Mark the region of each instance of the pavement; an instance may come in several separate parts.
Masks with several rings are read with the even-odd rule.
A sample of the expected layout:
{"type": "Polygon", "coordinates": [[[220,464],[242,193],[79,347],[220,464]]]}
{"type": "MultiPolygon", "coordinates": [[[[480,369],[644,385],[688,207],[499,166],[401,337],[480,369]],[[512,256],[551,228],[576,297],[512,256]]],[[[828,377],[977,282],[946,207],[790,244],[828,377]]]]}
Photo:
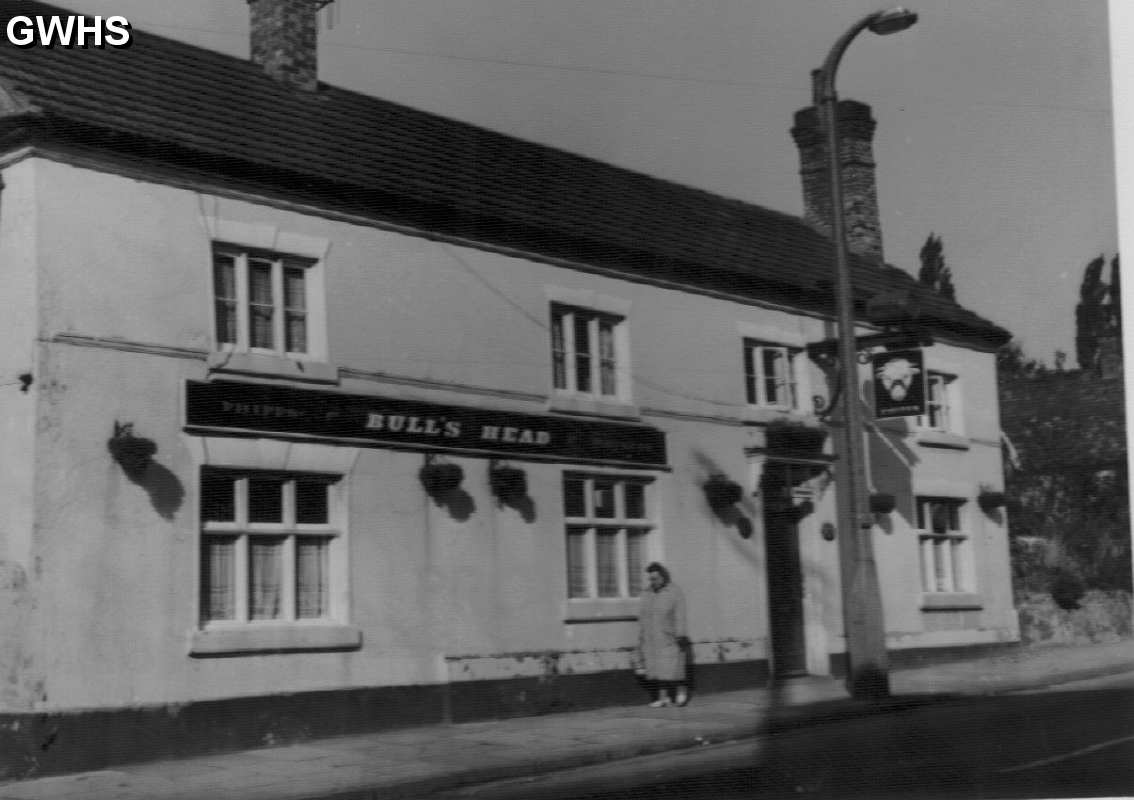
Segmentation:
{"type": "Polygon", "coordinates": [[[853,715],[884,713],[953,697],[1026,691],[1134,670],[1134,642],[1022,648],[997,656],[891,671],[891,698],[877,702],[849,698],[841,681],[822,677],[793,678],[762,688],[694,696],[688,706],[651,709],[645,704],[504,720],[429,726],[317,740],[302,744],[120,766],[116,768],[0,784],[0,800],[316,800],[390,800],[426,797],[432,793],[501,780],[534,776],[565,769],[743,739],[853,715]]]}

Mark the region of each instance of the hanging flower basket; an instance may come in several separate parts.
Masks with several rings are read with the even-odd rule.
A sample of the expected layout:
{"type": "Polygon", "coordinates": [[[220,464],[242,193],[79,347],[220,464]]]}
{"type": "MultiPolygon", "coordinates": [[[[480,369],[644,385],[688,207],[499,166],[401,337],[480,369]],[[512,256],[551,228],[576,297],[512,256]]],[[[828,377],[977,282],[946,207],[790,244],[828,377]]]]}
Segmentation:
{"type": "Polygon", "coordinates": [[[894,511],[896,504],[896,499],[893,494],[885,493],[875,493],[870,496],[869,502],[870,512],[878,514],[888,514],[894,511]]]}
{"type": "Polygon", "coordinates": [[[1005,507],[1008,501],[1003,492],[984,492],[978,495],[977,500],[979,506],[984,512],[989,513],[998,508],[1005,507]]]}
{"type": "Polygon", "coordinates": [[[128,475],[137,475],[146,469],[157,450],[157,446],[152,440],[142,437],[135,436],[132,431],[132,422],[121,426],[116,425],[114,434],[108,441],[107,446],[113,458],[128,475]]]}
{"type": "Polygon", "coordinates": [[[424,465],[419,472],[419,478],[427,493],[432,496],[444,495],[456,489],[461,483],[464,477],[462,468],[458,464],[431,462],[424,465]]]}
{"type": "Polygon", "coordinates": [[[766,447],[769,452],[779,455],[809,458],[821,454],[828,434],[826,429],[793,422],[780,421],[769,424],[765,429],[766,447]]]}
{"type": "Polygon", "coordinates": [[[717,474],[710,477],[703,486],[707,501],[712,509],[716,510],[725,509],[739,502],[743,496],[743,489],[739,484],[722,475],[717,474]]]}
{"type": "Polygon", "coordinates": [[[520,468],[509,466],[492,466],[489,472],[489,479],[491,491],[501,502],[506,503],[518,501],[527,495],[526,473],[520,468]]]}

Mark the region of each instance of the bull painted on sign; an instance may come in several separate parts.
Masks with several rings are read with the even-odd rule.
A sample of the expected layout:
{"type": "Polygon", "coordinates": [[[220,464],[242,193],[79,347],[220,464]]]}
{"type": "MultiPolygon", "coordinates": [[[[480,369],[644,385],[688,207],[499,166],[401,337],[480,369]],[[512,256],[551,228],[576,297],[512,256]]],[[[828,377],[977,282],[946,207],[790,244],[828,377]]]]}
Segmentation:
{"type": "Polygon", "coordinates": [[[904,400],[913,384],[914,380],[921,372],[920,368],[905,357],[899,357],[887,361],[876,369],[876,375],[893,401],[899,402],[904,400]]]}

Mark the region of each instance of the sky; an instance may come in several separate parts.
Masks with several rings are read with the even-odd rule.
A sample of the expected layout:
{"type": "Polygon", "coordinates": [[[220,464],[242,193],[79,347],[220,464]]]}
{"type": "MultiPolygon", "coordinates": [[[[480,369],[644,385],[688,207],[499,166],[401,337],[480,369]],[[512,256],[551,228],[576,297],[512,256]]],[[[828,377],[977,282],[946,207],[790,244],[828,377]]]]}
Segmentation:
{"type": "MultiPolygon", "coordinates": [[[[885,0],[339,0],[321,14],[320,75],[321,80],[791,214],[802,214],[798,154],[789,134],[793,113],[811,102],[810,77],[839,35],[863,15],[885,7],[885,0]]],[[[1057,349],[1074,359],[1074,311],[1084,267],[1093,257],[1118,253],[1106,0],[924,0],[908,4],[921,17],[916,27],[884,38],[864,31],[849,48],[838,73],[839,96],[870,103],[878,123],[874,146],[886,260],[916,275],[920,248],[931,231],[941,237],[960,303],[1012,332],[1029,356],[1051,363],[1057,349]]],[[[248,12],[245,0],[55,0],[76,13],[126,16],[133,26],[245,58],[248,54],[248,12]]]]}

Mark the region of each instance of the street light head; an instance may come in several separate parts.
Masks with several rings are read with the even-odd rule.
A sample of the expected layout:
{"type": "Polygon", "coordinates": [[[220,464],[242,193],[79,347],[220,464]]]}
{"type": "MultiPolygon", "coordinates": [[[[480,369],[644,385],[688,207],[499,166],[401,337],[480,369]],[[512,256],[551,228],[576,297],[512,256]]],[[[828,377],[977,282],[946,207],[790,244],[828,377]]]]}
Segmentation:
{"type": "Polygon", "coordinates": [[[885,35],[902,31],[914,25],[918,20],[917,14],[899,6],[892,9],[877,12],[867,26],[874,34],[885,35]]]}

